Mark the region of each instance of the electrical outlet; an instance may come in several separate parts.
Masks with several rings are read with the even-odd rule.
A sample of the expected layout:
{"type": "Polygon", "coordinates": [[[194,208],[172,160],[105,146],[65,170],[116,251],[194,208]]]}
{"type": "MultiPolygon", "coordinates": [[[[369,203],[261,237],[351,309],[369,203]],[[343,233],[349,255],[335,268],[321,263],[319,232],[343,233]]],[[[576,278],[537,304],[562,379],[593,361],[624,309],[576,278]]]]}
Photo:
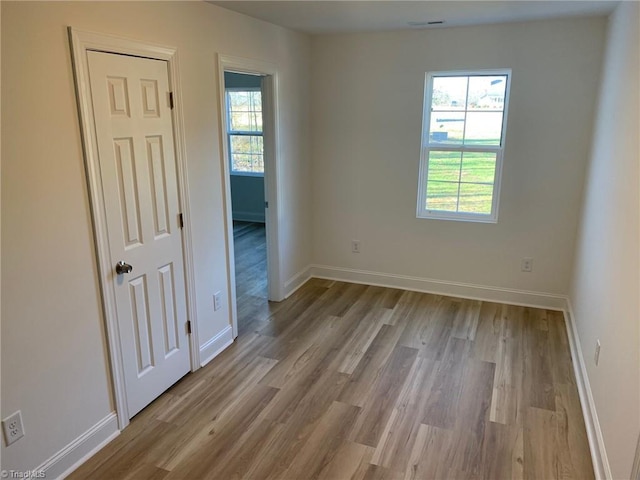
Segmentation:
{"type": "Polygon", "coordinates": [[[533,264],[533,259],[531,258],[526,257],[522,259],[521,264],[521,271],[526,272],[532,272],[533,264]]]}
{"type": "Polygon", "coordinates": [[[597,366],[599,362],[599,358],[601,347],[601,345],[599,339],[596,342],[595,353],[594,357],[596,367],[597,366]]]}
{"type": "Polygon", "coordinates": [[[352,240],[352,253],[360,253],[361,249],[360,248],[360,241],[358,240],[352,240]]]}
{"type": "Polygon", "coordinates": [[[24,436],[25,433],[20,409],[18,411],[2,420],[2,427],[4,434],[6,445],[8,446],[24,436]]]}
{"type": "Polygon", "coordinates": [[[215,311],[219,310],[222,307],[221,292],[219,291],[215,293],[213,298],[214,310],[215,311]]]}

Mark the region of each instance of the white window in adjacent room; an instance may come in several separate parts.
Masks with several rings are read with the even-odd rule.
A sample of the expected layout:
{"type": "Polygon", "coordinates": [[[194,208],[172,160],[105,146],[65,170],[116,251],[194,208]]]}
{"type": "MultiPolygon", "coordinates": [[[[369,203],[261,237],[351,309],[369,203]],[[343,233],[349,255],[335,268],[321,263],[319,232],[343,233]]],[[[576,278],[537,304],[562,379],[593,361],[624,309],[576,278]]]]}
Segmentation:
{"type": "Polygon", "coordinates": [[[260,89],[230,88],[226,90],[227,116],[227,127],[231,174],[236,175],[253,175],[262,176],[264,171],[263,121],[262,116],[262,101],[260,89]]]}
{"type": "Polygon", "coordinates": [[[428,218],[496,223],[498,213],[498,202],[507,116],[511,70],[493,70],[466,72],[432,72],[427,74],[425,85],[422,144],[419,179],[417,217],[428,218]]]}

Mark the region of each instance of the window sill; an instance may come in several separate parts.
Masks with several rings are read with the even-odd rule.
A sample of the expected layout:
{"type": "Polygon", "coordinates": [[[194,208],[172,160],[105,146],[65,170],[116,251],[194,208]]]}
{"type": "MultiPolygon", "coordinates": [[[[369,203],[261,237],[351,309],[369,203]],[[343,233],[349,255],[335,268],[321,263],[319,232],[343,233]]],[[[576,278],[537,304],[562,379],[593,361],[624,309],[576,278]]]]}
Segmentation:
{"type": "Polygon", "coordinates": [[[239,172],[233,171],[229,173],[232,176],[236,176],[255,177],[259,177],[263,178],[265,173],[261,172],[239,172]]]}
{"type": "Polygon", "coordinates": [[[472,223],[476,223],[497,224],[497,217],[492,216],[478,215],[455,215],[443,213],[441,214],[428,213],[424,212],[419,212],[415,218],[422,219],[439,220],[454,221],[472,223]]]}

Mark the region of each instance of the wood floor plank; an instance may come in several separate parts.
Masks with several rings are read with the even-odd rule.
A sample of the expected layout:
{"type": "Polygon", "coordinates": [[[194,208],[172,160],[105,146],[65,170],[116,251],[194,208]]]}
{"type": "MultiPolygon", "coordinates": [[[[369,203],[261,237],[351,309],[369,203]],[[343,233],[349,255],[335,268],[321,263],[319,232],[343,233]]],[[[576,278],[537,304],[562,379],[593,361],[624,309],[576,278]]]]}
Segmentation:
{"type": "Polygon", "coordinates": [[[233,446],[221,460],[212,466],[209,474],[211,478],[228,480],[245,478],[249,470],[256,455],[260,455],[262,451],[269,450],[269,443],[282,432],[285,425],[266,420],[256,422],[255,428],[252,428],[243,433],[238,440],[233,442],[233,446]]]}
{"type": "Polygon", "coordinates": [[[560,474],[557,452],[556,432],[557,424],[557,414],[553,411],[532,407],[528,407],[524,416],[524,479],[529,480],[566,478],[560,474]]]}
{"type": "Polygon", "coordinates": [[[462,383],[463,376],[466,360],[469,356],[470,342],[466,340],[450,337],[447,349],[439,366],[437,375],[432,388],[428,395],[428,402],[421,422],[433,426],[450,429],[454,427],[462,383]]]}
{"type": "Polygon", "coordinates": [[[465,366],[462,389],[459,400],[451,446],[452,450],[449,466],[459,472],[464,472],[467,476],[477,478],[482,475],[482,448],[485,436],[485,429],[489,421],[489,413],[492,395],[492,384],[494,376],[495,367],[493,363],[476,361],[469,358],[465,366]]]}
{"type": "Polygon", "coordinates": [[[471,353],[472,357],[478,360],[497,363],[497,352],[501,336],[502,326],[502,305],[490,302],[482,302],[480,309],[478,320],[478,325],[471,353]]]}
{"type": "Polygon", "coordinates": [[[400,329],[394,326],[388,325],[383,325],[360,361],[354,372],[350,375],[346,385],[339,398],[342,402],[358,406],[363,406],[378,378],[381,374],[389,357],[393,351],[401,333],[400,329]]]}
{"type": "Polygon", "coordinates": [[[490,417],[490,421],[511,425],[522,424],[522,411],[524,404],[522,386],[524,381],[524,356],[523,333],[521,322],[521,314],[525,311],[520,307],[513,307],[509,306],[502,308],[502,318],[500,338],[496,354],[496,366],[493,387],[490,417]]]}
{"type": "Polygon", "coordinates": [[[361,480],[364,478],[369,467],[371,458],[373,454],[373,448],[353,442],[345,441],[340,446],[332,460],[327,463],[318,476],[318,480],[334,480],[338,479],[361,480]]]}
{"type": "Polygon", "coordinates": [[[356,418],[360,412],[360,408],[338,402],[333,402],[327,411],[322,417],[314,430],[291,464],[283,474],[283,478],[318,478],[324,467],[330,464],[339,451],[342,444],[347,442],[347,436],[356,418]]]}
{"type": "MultiPolygon", "coordinates": [[[[428,318],[426,333],[421,350],[420,355],[438,360],[442,359],[449,344],[449,339],[453,336],[456,319],[461,316],[460,323],[466,321],[464,313],[461,315],[461,311],[466,300],[456,299],[452,297],[436,297],[438,300],[435,305],[435,309],[428,318]]],[[[466,338],[467,332],[460,334],[466,338]]],[[[460,329],[466,328],[461,325],[460,329]]]]}
{"type": "MultiPolygon", "coordinates": [[[[555,410],[555,392],[553,383],[552,368],[550,362],[550,352],[548,336],[548,332],[539,328],[539,318],[535,315],[532,321],[525,322],[524,349],[524,376],[525,380],[523,386],[525,400],[529,406],[551,410],[555,410]]],[[[532,309],[527,309],[525,311],[529,316],[532,309]]]]}
{"type": "Polygon", "coordinates": [[[403,476],[405,480],[440,479],[449,478],[449,469],[448,462],[452,431],[428,425],[420,424],[417,438],[409,458],[409,462],[403,476]]]}
{"type": "Polygon", "coordinates": [[[420,301],[427,295],[419,292],[409,291],[404,291],[400,296],[395,304],[391,318],[389,320],[389,324],[404,327],[409,319],[412,319],[419,310],[420,301]]]}
{"type": "Polygon", "coordinates": [[[550,361],[549,364],[555,385],[562,384],[575,385],[575,380],[573,367],[564,316],[562,312],[547,311],[548,325],[548,334],[550,361]]]}
{"type": "MultiPolygon", "coordinates": [[[[426,344],[430,335],[430,324],[442,297],[428,294],[421,294],[412,306],[410,317],[405,315],[403,323],[404,329],[398,343],[407,347],[419,349],[423,348],[426,344]]],[[[436,317],[434,321],[441,321],[436,317]]]]}
{"type": "Polygon", "coordinates": [[[323,338],[318,337],[317,342],[310,347],[312,351],[301,364],[291,367],[297,369],[297,374],[287,380],[275,401],[265,413],[267,417],[279,422],[286,422],[299,405],[308,395],[321,387],[325,389],[320,395],[328,393],[340,395],[348,380],[348,376],[339,372],[327,368],[332,364],[336,352],[348,336],[349,332],[355,328],[355,324],[343,321],[338,317],[329,317],[327,329],[323,338]]]}
{"type": "Polygon", "coordinates": [[[519,426],[506,425],[494,422],[490,422],[486,425],[482,452],[483,478],[487,480],[503,479],[522,480],[524,477],[524,463],[523,428],[519,426]]]}
{"type": "Polygon", "coordinates": [[[387,321],[391,314],[391,310],[382,308],[375,308],[364,316],[352,334],[348,342],[339,354],[336,359],[338,365],[338,371],[343,373],[352,374],[380,330],[387,321]]]}
{"type": "Polygon", "coordinates": [[[270,387],[257,385],[252,395],[246,396],[222,417],[216,418],[209,423],[201,425],[195,436],[184,444],[180,455],[175,457],[166,467],[172,472],[166,478],[182,478],[186,477],[204,479],[211,478],[211,473],[227,452],[233,448],[234,441],[240,432],[247,430],[263,410],[275,396],[278,390],[270,387]]]}
{"type": "MultiPolygon", "coordinates": [[[[68,477],[72,479],[249,479],[254,480],[341,479],[589,479],[594,478],[587,439],[562,313],[558,312],[339,282],[313,279],[282,303],[259,306],[254,287],[243,286],[245,325],[236,341],[205,367],[185,377],[135,417],[123,433],[68,477]]],[[[238,239],[246,248],[260,250],[259,243],[251,238],[252,227],[243,226],[238,239]]],[[[253,271],[250,252],[239,255],[241,264],[253,271]]]]}
{"type": "Polygon", "coordinates": [[[457,338],[472,340],[475,340],[478,325],[482,302],[477,300],[470,300],[466,299],[461,302],[461,305],[454,319],[452,330],[452,335],[457,338]]]}
{"type": "Polygon", "coordinates": [[[418,358],[414,364],[403,389],[397,401],[373,456],[371,463],[389,468],[395,471],[403,471],[407,464],[408,458],[416,441],[420,424],[415,419],[423,417],[427,400],[425,393],[431,390],[439,364],[439,362],[425,358],[418,358]]]}
{"type": "Polygon", "coordinates": [[[251,468],[247,473],[247,478],[280,478],[295,459],[307,440],[319,423],[323,416],[334,402],[344,383],[344,375],[337,372],[327,372],[300,400],[288,418],[281,432],[271,441],[268,449],[263,452],[261,456],[255,459],[251,468]]]}
{"type": "Polygon", "coordinates": [[[157,419],[170,423],[182,425],[193,417],[188,413],[196,408],[206,412],[211,417],[223,414],[227,408],[232,408],[235,403],[235,399],[251,392],[268,371],[276,364],[276,360],[260,357],[253,357],[242,371],[247,373],[243,375],[237,375],[234,371],[224,376],[217,376],[210,378],[205,378],[193,387],[180,395],[180,400],[173,403],[157,415],[157,419]],[[215,385],[213,391],[206,386],[215,385]]]}
{"type": "Polygon", "coordinates": [[[570,478],[588,480],[594,478],[594,474],[592,466],[591,459],[579,453],[587,451],[589,447],[584,418],[581,412],[579,395],[576,386],[572,384],[558,384],[556,388],[556,410],[558,414],[557,436],[561,451],[560,458],[570,471],[570,478]]]}
{"type": "Polygon", "coordinates": [[[369,398],[365,403],[361,414],[354,430],[353,441],[369,446],[376,447],[382,435],[396,400],[417,357],[418,350],[402,346],[397,346],[388,362],[386,367],[371,392],[369,398]]]}

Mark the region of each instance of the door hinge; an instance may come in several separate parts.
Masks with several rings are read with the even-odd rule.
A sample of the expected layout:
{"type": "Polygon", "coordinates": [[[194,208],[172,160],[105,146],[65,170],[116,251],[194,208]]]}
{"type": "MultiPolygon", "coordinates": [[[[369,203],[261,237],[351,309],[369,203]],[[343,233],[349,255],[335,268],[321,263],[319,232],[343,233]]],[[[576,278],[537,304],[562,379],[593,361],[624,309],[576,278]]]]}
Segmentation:
{"type": "Polygon", "coordinates": [[[269,202],[267,201],[265,201],[265,208],[269,208],[269,202]]]}
{"type": "Polygon", "coordinates": [[[182,229],[184,228],[184,221],[183,214],[179,212],[178,217],[179,228],[182,229]]]}
{"type": "Polygon", "coordinates": [[[191,322],[190,320],[186,322],[187,332],[189,334],[193,333],[192,332],[191,322]]]}
{"type": "Polygon", "coordinates": [[[173,92],[169,92],[169,99],[170,109],[174,109],[174,99],[173,92]]]}

